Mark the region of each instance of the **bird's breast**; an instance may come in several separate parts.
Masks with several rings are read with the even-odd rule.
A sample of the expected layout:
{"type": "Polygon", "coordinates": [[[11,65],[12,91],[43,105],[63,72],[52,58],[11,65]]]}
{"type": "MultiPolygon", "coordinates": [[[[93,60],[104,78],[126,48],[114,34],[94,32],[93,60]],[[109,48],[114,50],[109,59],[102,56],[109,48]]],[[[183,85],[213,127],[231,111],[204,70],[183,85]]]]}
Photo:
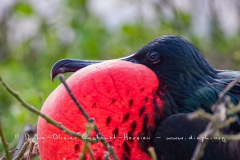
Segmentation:
{"type": "MultiPolygon", "coordinates": [[[[114,148],[120,159],[150,159],[149,155],[145,152],[153,140],[153,134],[156,129],[157,120],[162,116],[163,103],[160,98],[155,94],[158,89],[159,83],[156,75],[149,69],[145,66],[123,61],[109,61],[103,63],[89,66],[73,74],[67,81],[72,91],[88,114],[94,119],[96,124],[104,136],[114,148]]],[[[83,138],[100,139],[94,130],[89,136],[86,136],[86,128],[87,122],[86,120],[68,94],[64,86],[60,85],[47,99],[42,108],[42,112],[74,131],[78,132],[84,136],[83,138]]],[[[53,126],[47,123],[41,118],[39,118],[38,125],[38,137],[53,137],[53,135],[58,135],[64,139],[50,138],[46,140],[39,141],[39,146],[40,154],[42,159],[55,159],[70,158],[77,159],[82,151],[85,144],[80,140],[70,136],[53,126]]],[[[103,157],[106,150],[104,146],[100,143],[91,144],[91,148],[96,158],[103,157]]],[[[88,159],[91,156],[87,155],[88,159]]]]}

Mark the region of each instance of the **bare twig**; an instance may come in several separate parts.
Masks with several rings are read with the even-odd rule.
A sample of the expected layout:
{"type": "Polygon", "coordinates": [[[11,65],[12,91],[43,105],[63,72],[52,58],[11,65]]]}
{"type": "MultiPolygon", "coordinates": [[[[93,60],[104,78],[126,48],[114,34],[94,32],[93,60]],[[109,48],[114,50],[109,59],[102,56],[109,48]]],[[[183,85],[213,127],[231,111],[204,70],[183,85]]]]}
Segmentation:
{"type": "Polygon", "coordinates": [[[200,118],[210,120],[212,119],[212,114],[208,113],[201,109],[198,110],[188,115],[188,118],[191,119],[200,118]]]}
{"type": "Polygon", "coordinates": [[[9,150],[9,146],[5,137],[3,131],[1,120],[0,121],[0,134],[1,140],[3,144],[5,151],[6,159],[8,160],[12,159],[11,158],[9,150]]]}
{"type": "MultiPolygon", "coordinates": [[[[89,143],[86,139],[85,144],[83,150],[80,157],[80,160],[85,160],[86,158],[86,152],[89,151],[90,151],[90,155],[92,159],[93,160],[95,160],[94,156],[92,154],[91,150],[89,146],[89,143]]],[[[86,136],[89,137],[90,137],[90,135],[92,131],[94,128],[94,124],[92,123],[88,123],[86,127],[86,136]]]]}
{"type": "Polygon", "coordinates": [[[95,160],[94,154],[90,148],[88,145],[87,150],[89,153],[92,160],[95,160]]]}
{"type": "MultiPolygon", "coordinates": [[[[20,102],[22,106],[34,113],[40,116],[48,122],[46,123],[49,123],[55,126],[61,130],[65,133],[78,138],[84,141],[86,141],[84,140],[82,135],[69,129],[60,123],[47,116],[47,115],[41,112],[33,106],[28,103],[21,98],[19,94],[15,91],[4,81],[3,80],[1,76],[0,77],[0,81],[7,91],[12,95],[20,102]]],[[[89,142],[94,143],[98,142],[99,141],[89,139],[89,142]]]]}
{"type": "Polygon", "coordinates": [[[240,77],[237,78],[233,80],[233,81],[229,83],[223,91],[219,93],[218,98],[218,99],[212,107],[213,111],[215,111],[215,110],[219,104],[223,99],[224,95],[233,87],[234,87],[235,84],[240,81],[240,77]]]}
{"type": "Polygon", "coordinates": [[[218,132],[217,131],[214,135],[214,137],[222,137],[227,141],[240,141],[240,133],[238,134],[231,135],[223,134],[222,134],[218,132]]]}
{"type": "Polygon", "coordinates": [[[36,127],[35,127],[31,125],[26,125],[24,128],[20,138],[16,147],[18,149],[20,149],[16,152],[14,152],[13,157],[14,158],[17,156],[20,150],[23,146],[25,141],[26,141],[31,138],[34,137],[35,133],[36,135],[36,127]]]}
{"type": "Polygon", "coordinates": [[[78,108],[87,120],[90,124],[93,120],[87,113],[80,104],[77,99],[72,92],[68,85],[67,85],[63,75],[61,74],[60,73],[59,78],[60,80],[66,89],[68,93],[71,97],[74,102],[77,106],[78,108]]]}
{"type": "Polygon", "coordinates": [[[35,144],[33,141],[31,141],[30,146],[29,153],[27,155],[27,160],[30,160],[33,154],[32,154],[35,144]]]}
{"type": "MultiPolygon", "coordinates": [[[[192,158],[190,159],[193,160],[198,160],[203,156],[204,152],[204,150],[208,142],[208,139],[207,139],[203,141],[199,140],[199,141],[197,145],[192,158]]],[[[214,131],[212,129],[213,124],[211,123],[209,123],[206,128],[204,132],[199,135],[199,137],[205,137],[203,136],[210,137],[213,133],[214,131]]]]}
{"type": "Polygon", "coordinates": [[[219,100],[221,100],[228,91],[232,88],[233,88],[236,83],[240,81],[240,77],[238,77],[235,79],[227,85],[225,89],[219,94],[219,100]]]}
{"type": "Polygon", "coordinates": [[[87,113],[82,107],[75,96],[74,95],[69,87],[66,82],[63,75],[59,75],[59,78],[62,83],[65,87],[68,93],[71,97],[79,109],[82,113],[89,123],[93,123],[94,125],[94,129],[99,136],[101,137],[100,140],[102,143],[110,153],[113,157],[114,160],[118,160],[119,159],[116,154],[113,148],[105,138],[102,134],[99,129],[96,125],[93,118],[90,117],[87,113]]]}
{"type": "MultiPolygon", "coordinates": [[[[33,106],[29,104],[20,97],[18,93],[11,88],[5,81],[4,82],[1,76],[0,77],[0,81],[7,91],[17,99],[22,105],[22,106],[26,108],[32,112],[40,116],[44,119],[49,123],[55,126],[60,129],[64,132],[68,134],[78,138],[84,141],[86,141],[86,140],[85,138],[84,140],[82,135],[67,128],[65,126],[58,122],[52,119],[46,115],[41,112],[33,106]]],[[[96,125],[94,125],[94,128],[100,138],[100,140],[113,157],[115,159],[113,160],[118,160],[118,158],[115,152],[112,147],[106,140],[96,125]]],[[[94,143],[98,142],[97,140],[87,139],[89,143],[94,143]]],[[[94,123],[94,120],[92,119],[88,116],[87,120],[94,123]]],[[[73,98],[78,102],[73,93],[71,97],[75,97],[73,98]]],[[[79,108],[79,106],[81,107],[79,103],[77,103],[79,108]]],[[[69,88],[66,83],[65,83],[68,88],[69,88]]],[[[64,82],[66,81],[63,78],[64,82]]]]}
{"type": "Polygon", "coordinates": [[[104,154],[104,160],[112,160],[110,158],[110,154],[107,150],[104,154]]]}
{"type": "Polygon", "coordinates": [[[37,137],[36,136],[34,137],[30,140],[29,138],[30,144],[29,143],[30,148],[29,146],[29,151],[25,153],[23,157],[22,156],[21,160],[30,160],[39,155],[38,147],[37,142],[38,141],[35,141],[37,137]]]}
{"type": "Polygon", "coordinates": [[[230,107],[230,108],[227,112],[228,117],[229,116],[234,115],[239,112],[240,112],[240,104],[236,105],[238,106],[230,107]]]}
{"type": "MultiPolygon", "coordinates": [[[[11,154],[16,152],[18,149],[16,148],[14,149],[9,151],[10,154],[11,152],[11,154]]],[[[6,158],[6,154],[1,158],[0,159],[1,160],[5,160],[6,158]]]]}
{"type": "MultiPolygon", "coordinates": [[[[226,104],[229,104],[230,100],[229,98],[225,98],[225,100],[223,100],[223,98],[228,91],[240,80],[240,77],[237,78],[227,85],[227,87],[219,94],[217,102],[212,106],[212,109],[214,113],[210,116],[211,115],[207,113],[202,111],[201,112],[199,111],[195,113],[193,113],[191,117],[196,117],[198,116],[209,120],[209,122],[204,132],[200,134],[200,138],[202,136],[212,137],[218,135],[218,136],[223,134],[219,134],[219,129],[223,128],[229,125],[235,121],[237,119],[233,118],[230,118],[226,120],[228,114],[226,106],[226,104]],[[220,124],[218,123],[221,122],[220,124]]],[[[203,156],[204,152],[204,150],[208,142],[208,140],[204,140],[204,141],[199,140],[191,160],[198,160],[203,156]]],[[[229,139],[231,138],[234,139],[234,136],[226,135],[222,135],[229,139]]],[[[235,114],[240,110],[238,109],[234,110],[236,111],[235,114]]],[[[233,114],[233,112],[230,113],[233,114]]]]}
{"type": "Polygon", "coordinates": [[[28,141],[26,141],[18,154],[13,160],[21,160],[21,159],[24,155],[28,148],[30,141],[29,139],[28,141]]]}
{"type": "Polygon", "coordinates": [[[148,153],[149,152],[152,159],[153,160],[157,160],[157,155],[156,157],[155,149],[153,147],[149,147],[148,149],[148,153]]]}
{"type": "Polygon", "coordinates": [[[216,124],[216,129],[219,129],[217,130],[227,127],[236,121],[238,119],[235,117],[229,117],[229,118],[225,120],[221,123],[216,124]]]}

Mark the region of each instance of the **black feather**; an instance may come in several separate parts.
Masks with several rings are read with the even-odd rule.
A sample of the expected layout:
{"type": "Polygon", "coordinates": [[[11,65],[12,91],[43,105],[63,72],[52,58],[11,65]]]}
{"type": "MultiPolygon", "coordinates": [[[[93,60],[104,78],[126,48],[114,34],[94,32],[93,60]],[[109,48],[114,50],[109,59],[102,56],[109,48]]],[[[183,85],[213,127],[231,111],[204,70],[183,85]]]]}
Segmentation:
{"type": "MultiPolygon", "coordinates": [[[[219,94],[231,81],[240,76],[240,72],[223,70],[218,70],[212,67],[206,60],[201,52],[192,44],[186,40],[178,36],[169,35],[160,37],[154,40],[145,46],[132,56],[132,61],[136,61],[141,64],[145,65],[155,72],[160,82],[159,91],[164,94],[160,96],[164,102],[164,107],[165,117],[177,113],[187,113],[192,112],[199,108],[201,108],[210,113],[212,112],[211,107],[217,100],[219,94]],[[148,57],[150,53],[159,54],[159,58],[154,62],[150,61],[148,57]]],[[[232,103],[237,104],[240,102],[240,81],[233,88],[226,93],[226,95],[230,96],[232,103]]],[[[239,117],[239,121],[237,129],[240,131],[240,115],[239,117]]]]}
{"type": "MultiPolygon", "coordinates": [[[[189,113],[201,108],[210,113],[212,113],[211,106],[217,101],[219,93],[232,81],[238,77],[240,77],[240,72],[216,69],[207,62],[203,55],[193,44],[178,36],[170,35],[166,36],[163,36],[156,39],[146,45],[136,53],[130,56],[120,59],[136,63],[138,63],[146,66],[154,72],[158,78],[160,83],[158,90],[156,94],[161,98],[164,103],[164,111],[159,111],[159,108],[154,108],[156,112],[154,119],[160,125],[155,135],[181,135],[186,136],[191,133],[197,135],[202,131],[206,124],[206,122],[199,120],[191,121],[187,119],[185,114],[178,114],[181,113],[189,113]],[[163,120],[161,119],[169,117],[164,123],[159,123],[163,120]],[[160,112],[163,117],[158,116],[160,112]],[[150,58],[152,54],[155,58],[150,58]],[[172,115],[177,114],[176,117],[172,115]]],[[[196,143],[196,141],[181,143],[173,142],[168,144],[166,141],[158,139],[153,142],[159,157],[162,152],[169,159],[189,159],[196,143]]],[[[210,142],[206,149],[204,156],[208,159],[212,159],[212,153],[216,153],[214,159],[222,159],[227,157],[230,159],[240,159],[240,144],[236,142],[221,143],[217,142],[210,142]]],[[[69,71],[73,72],[86,66],[97,63],[102,61],[89,61],[66,59],[58,62],[52,67],[52,78],[54,78],[57,74],[69,71]]],[[[237,104],[240,102],[240,82],[237,82],[235,86],[225,94],[230,97],[232,103],[237,104]]],[[[143,116],[143,123],[142,134],[149,133],[148,120],[150,115],[145,113],[145,108],[142,107],[139,111],[139,117],[143,116]]],[[[228,132],[236,132],[240,133],[240,116],[238,113],[238,121],[231,126],[228,132]]],[[[144,144],[141,140],[139,144],[144,151],[148,145],[144,140],[144,144]]],[[[129,119],[130,113],[125,113],[122,123],[126,122],[129,119]]],[[[133,100],[129,100],[129,107],[131,108],[133,104],[133,100]]],[[[123,159],[128,159],[129,157],[123,153],[123,159]]],[[[155,131],[156,128],[150,129],[155,131]]]]}
{"type": "MultiPolygon", "coordinates": [[[[155,136],[154,145],[158,158],[158,159],[163,158],[170,160],[191,159],[192,156],[198,142],[198,138],[200,133],[204,131],[208,122],[207,120],[199,119],[192,119],[194,120],[188,118],[188,114],[181,113],[170,116],[164,120],[158,128],[155,136]],[[180,140],[171,140],[170,137],[175,138],[184,138],[180,140]]],[[[220,139],[207,137],[209,140],[202,158],[204,160],[214,160],[218,159],[225,160],[235,160],[240,158],[240,152],[239,148],[240,144],[240,141],[226,141],[222,136],[220,139]]],[[[233,133],[230,129],[225,129],[220,132],[225,133],[231,134],[233,133]]]]}

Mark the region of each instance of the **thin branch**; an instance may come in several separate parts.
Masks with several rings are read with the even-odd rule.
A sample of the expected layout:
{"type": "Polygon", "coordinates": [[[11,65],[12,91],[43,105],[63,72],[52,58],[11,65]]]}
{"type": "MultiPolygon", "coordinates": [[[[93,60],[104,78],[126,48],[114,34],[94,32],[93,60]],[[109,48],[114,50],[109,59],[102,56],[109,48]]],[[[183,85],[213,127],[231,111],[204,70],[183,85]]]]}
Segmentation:
{"type": "Polygon", "coordinates": [[[28,141],[30,140],[26,141],[18,154],[13,160],[21,160],[21,159],[24,155],[27,150],[27,149],[29,145],[30,141],[28,141]]]}
{"type": "MultiPolygon", "coordinates": [[[[84,147],[82,151],[82,153],[80,157],[80,160],[85,160],[86,158],[86,152],[90,150],[91,152],[91,149],[89,147],[89,143],[86,139],[84,147]]],[[[94,124],[92,123],[88,123],[86,126],[86,136],[89,137],[90,137],[90,135],[92,131],[94,128],[94,124]]],[[[94,159],[96,158],[92,157],[93,160],[96,160],[94,159]]]]}
{"type": "Polygon", "coordinates": [[[37,147],[37,143],[34,142],[32,138],[32,140],[29,148],[29,151],[25,153],[23,157],[22,156],[21,160],[29,160],[33,159],[38,156],[39,156],[38,148],[37,147]]]}
{"type": "Polygon", "coordinates": [[[240,81],[240,77],[237,77],[237,78],[233,80],[233,81],[229,83],[223,91],[219,93],[218,98],[218,100],[214,103],[216,104],[213,104],[212,108],[214,111],[217,107],[220,102],[221,104],[221,100],[222,101],[225,94],[233,87],[234,87],[234,85],[240,81]]]}
{"type": "Polygon", "coordinates": [[[8,160],[12,159],[11,158],[9,150],[9,146],[5,137],[3,131],[1,120],[0,121],[0,134],[1,140],[3,144],[5,150],[6,158],[8,160]]]}
{"type": "Polygon", "coordinates": [[[189,114],[188,117],[190,119],[200,118],[210,120],[212,119],[212,114],[208,113],[207,114],[204,110],[200,109],[196,111],[189,114]]]}
{"type": "Polygon", "coordinates": [[[31,141],[30,146],[29,153],[27,155],[27,160],[30,160],[33,154],[33,152],[32,154],[35,144],[33,141],[31,141]]]}
{"type": "MultiPolygon", "coordinates": [[[[227,98],[223,101],[223,98],[228,91],[240,80],[240,77],[239,77],[237,78],[227,85],[227,87],[219,94],[217,102],[214,104],[213,104],[212,108],[214,112],[212,116],[210,117],[209,118],[209,114],[205,112],[199,112],[195,114],[193,112],[193,116],[191,117],[198,117],[196,116],[203,117],[209,120],[209,122],[204,132],[200,134],[200,136],[205,135],[203,136],[212,137],[217,134],[218,134],[219,129],[220,129],[227,126],[232,123],[237,119],[233,118],[230,118],[226,120],[227,116],[228,112],[227,114],[226,104],[228,105],[231,99],[227,98]],[[221,124],[218,123],[221,122],[221,124]]],[[[203,156],[204,152],[204,150],[208,142],[208,140],[203,141],[199,140],[191,160],[198,160],[203,156]]],[[[231,137],[227,136],[225,137],[229,138],[231,137]]],[[[234,111],[238,111],[238,108],[237,110],[234,111]]],[[[231,114],[233,113],[232,111],[231,114]]]]}
{"type": "MultiPolygon", "coordinates": [[[[11,152],[11,154],[16,152],[18,149],[16,148],[14,149],[9,151],[10,154],[11,152]]],[[[5,160],[6,158],[6,154],[1,158],[0,159],[1,160],[5,160]]]]}
{"type": "Polygon", "coordinates": [[[240,112],[240,104],[236,105],[238,106],[230,107],[230,108],[227,112],[228,117],[229,116],[234,115],[239,112],[240,112]]]}
{"type": "MultiPolygon", "coordinates": [[[[7,91],[17,99],[22,105],[22,106],[36,114],[40,116],[44,119],[49,123],[55,126],[64,132],[68,134],[78,138],[84,141],[86,141],[86,139],[85,138],[84,140],[82,135],[67,128],[65,126],[58,122],[52,119],[46,115],[41,112],[37,109],[36,108],[29,104],[20,97],[18,93],[11,88],[5,81],[4,82],[1,76],[0,77],[0,81],[7,91]]],[[[112,147],[106,140],[98,128],[94,125],[95,126],[95,130],[99,136],[100,138],[101,136],[100,140],[113,157],[115,159],[113,160],[118,160],[118,158],[115,152],[112,147]]],[[[96,140],[88,139],[88,140],[90,143],[94,143],[99,142],[96,140]]],[[[95,121],[88,116],[88,120],[91,120],[88,122],[93,122],[95,121]]],[[[74,95],[70,96],[72,97],[73,96],[77,102],[78,102],[76,99],[74,95]]],[[[68,88],[69,88],[66,83],[65,83],[68,88]]],[[[63,78],[64,82],[66,81],[63,78]]],[[[80,107],[80,104],[78,103],[79,104],[80,107]]]]}
{"type": "Polygon", "coordinates": [[[92,160],[95,160],[94,154],[88,145],[87,149],[89,153],[92,160]]]}
{"type": "Polygon", "coordinates": [[[235,79],[227,85],[227,86],[219,95],[219,99],[221,100],[228,91],[232,88],[233,88],[236,83],[240,81],[240,77],[238,77],[235,79]]]}
{"type": "Polygon", "coordinates": [[[240,133],[238,134],[231,135],[223,134],[222,134],[218,132],[217,132],[212,136],[217,137],[222,137],[227,141],[240,141],[240,133]]]}
{"type": "Polygon", "coordinates": [[[21,159],[22,160],[30,160],[39,155],[39,153],[37,147],[37,143],[35,142],[36,138],[35,136],[34,138],[27,140],[30,142],[29,147],[29,151],[25,153],[21,159]]]}
{"type": "Polygon", "coordinates": [[[12,158],[15,158],[18,154],[24,143],[27,139],[34,137],[35,134],[36,136],[36,127],[35,127],[31,125],[26,125],[24,128],[19,140],[17,146],[15,147],[19,149],[16,153],[15,151],[12,158]]]}
{"type": "MultiPolygon", "coordinates": [[[[88,123],[86,127],[87,129],[87,137],[90,137],[91,132],[94,130],[94,124],[92,123],[88,123]]],[[[86,148],[89,153],[92,160],[95,160],[94,154],[93,153],[89,146],[89,142],[88,141],[84,142],[86,143],[86,148]]]]}
{"type": "Polygon", "coordinates": [[[77,99],[72,92],[68,85],[67,85],[63,75],[61,75],[63,74],[59,75],[59,78],[62,83],[66,89],[68,93],[71,97],[74,102],[77,106],[78,108],[90,124],[93,120],[87,113],[80,104],[77,99]]]}
{"type": "Polygon", "coordinates": [[[229,118],[224,121],[224,122],[217,124],[216,125],[216,129],[218,129],[218,130],[229,126],[229,125],[233,123],[238,119],[235,117],[229,117],[229,118]]]}
{"type": "Polygon", "coordinates": [[[104,154],[104,160],[112,160],[110,158],[110,154],[107,150],[104,154]]]}
{"type": "MultiPolygon", "coordinates": [[[[55,126],[61,130],[65,133],[78,138],[84,141],[86,141],[84,140],[82,135],[69,129],[60,123],[54,120],[43,113],[41,112],[33,106],[28,103],[21,98],[19,94],[15,91],[3,80],[1,76],[0,77],[0,81],[7,91],[12,95],[20,102],[22,106],[34,113],[40,116],[48,122],[46,123],[49,123],[55,126]]],[[[93,140],[89,139],[89,142],[94,143],[98,142],[97,140],[93,140]]]]}
{"type": "MultiPolygon", "coordinates": [[[[208,142],[208,139],[207,139],[203,141],[199,140],[199,141],[194,152],[192,157],[191,160],[200,160],[200,159],[203,155],[204,154],[204,150],[208,142]]],[[[212,129],[211,129],[213,125],[212,122],[208,124],[204,132],[199,135],[199,137],[205,137],[203,136],[210,137],[213,133],[212,129]]]]}
{"type": "Polygon", "coordinates": [[[157,155],[156,157],[155,149],[153,147],[149,147],[148,149],[148,153],[149,152],[152,159],[153,160],[157,160],[157,155]]]}
{"type": "Polygon", "coordinates": [[[68,93],[79,109],[82,113],[89,123],[93,123],[94,125],[94,129],[99,136],[101,137],[100,140],[102,143],[110,153],[113,157],[114,160],[118,160],[119,159],[116,154],[113,148],[105,138],[102,134],[99,129],[96,125],[93,118],[91,118],[80,104],[77,99],[74,95],[69,87],[66,82],[63,75],[60,74],[59,77],[60,80],[65,87],[68,93]]]}

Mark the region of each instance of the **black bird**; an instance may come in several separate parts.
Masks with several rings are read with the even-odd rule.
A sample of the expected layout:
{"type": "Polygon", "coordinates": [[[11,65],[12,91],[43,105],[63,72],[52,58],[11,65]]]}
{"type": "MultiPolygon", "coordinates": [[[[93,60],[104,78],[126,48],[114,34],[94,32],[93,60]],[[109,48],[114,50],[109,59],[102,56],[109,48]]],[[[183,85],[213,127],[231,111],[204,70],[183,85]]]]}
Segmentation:
{"type": "MultiPolygon", "coordinates": [[[[207,126],[208,122],[207,120],[199,119],[201,118],[190,119],[188,113],[179,113],[168,117],[164,120],[158,128],[155,135],[157,137],[161,137],[161,139],[155,139],[153,145],[158,156],[158,159],[165,160],[190,160],[192,156],[198,142],[198,138],[201,141],[208,141],[206,148],[204,150],[204,154],[201,160],[235,160],[240,159],[240,141],[228,141],[223,137],[209,137],[205,136],[201,137],[199,135],[204,131],[207,126]],[[170,140],[174,137],[175,139],[170,140]]],[[[221,129],[221,133],[226,134],[234,134],[237,132],[227,128],[222,130],[221,129]]]]}
{"type": "MultiPolygon", "coordinates": [[[[166,134],[165,136],[177,133],[184,135],[186,131],[191,130],[190,132],[196,135],[205,129],[205,123],[200,124],[198,130],[195,126],[202,120],[190,121],[186,118],[186,114],[180,114],[183,113],[190,113],[200,108],[205,110],[206,112],[213,113],[211,106],[217,101],[219,93],[232,81],[238,77],[240,77],[240,72],[225,70],[218,70],[212,67],[206,60],[201,52],[192,44],[183,38],[172,35],[168,35],[157,38],[146,45],[134,54],[120,59],[145,65],[153,71],[157,76],[160,82],[159,91],[159,95],[164,102],[164,109],[166,120],[160,124],[156,132],[156,135],[166,134]]],[[[164,158],[169,159],[190,159],[197,142],[195,141],[188,142],[185,149],[183,143],[177,149],[174,142],[168,145],[167,149],[163,150],[159,149],[158,144],[162,144],[167,145],[163,139],[156,139],[154,145],[157,152],[158,159],[164,158]],[[174,152],[177,156],[167,156],[174,152]],[[189,152],[185,153],[184,149],[189,152]]],[[[52,79],[61,73],[70,72],[74,72],[89,65],[102,62],[103,61],[76,60],[71,59],[63,59],[54,64],[52,68],[51,75],[52,79]]],[[[236,147],[240,148],[240,143],[229,145],[229,143],[224,143],[217,144],[212,142],[206,147],[209,148],[216,146],[212,152],[206,152],[203,159],[216,159],[216,154],[221,153],[221,159],[228,159],[230,154],[236,159],[240,159],[239,150],[235,150],[232,148],[236,147]]],[[[225,94],[231,98],[231,102],[236,105],[240,102],[240,82],[238,82],[225,94]]],[[[232,125],[229,131],[237,133],[240,132],[240,115],[239,113],[237,122],[232,125]]]]}

